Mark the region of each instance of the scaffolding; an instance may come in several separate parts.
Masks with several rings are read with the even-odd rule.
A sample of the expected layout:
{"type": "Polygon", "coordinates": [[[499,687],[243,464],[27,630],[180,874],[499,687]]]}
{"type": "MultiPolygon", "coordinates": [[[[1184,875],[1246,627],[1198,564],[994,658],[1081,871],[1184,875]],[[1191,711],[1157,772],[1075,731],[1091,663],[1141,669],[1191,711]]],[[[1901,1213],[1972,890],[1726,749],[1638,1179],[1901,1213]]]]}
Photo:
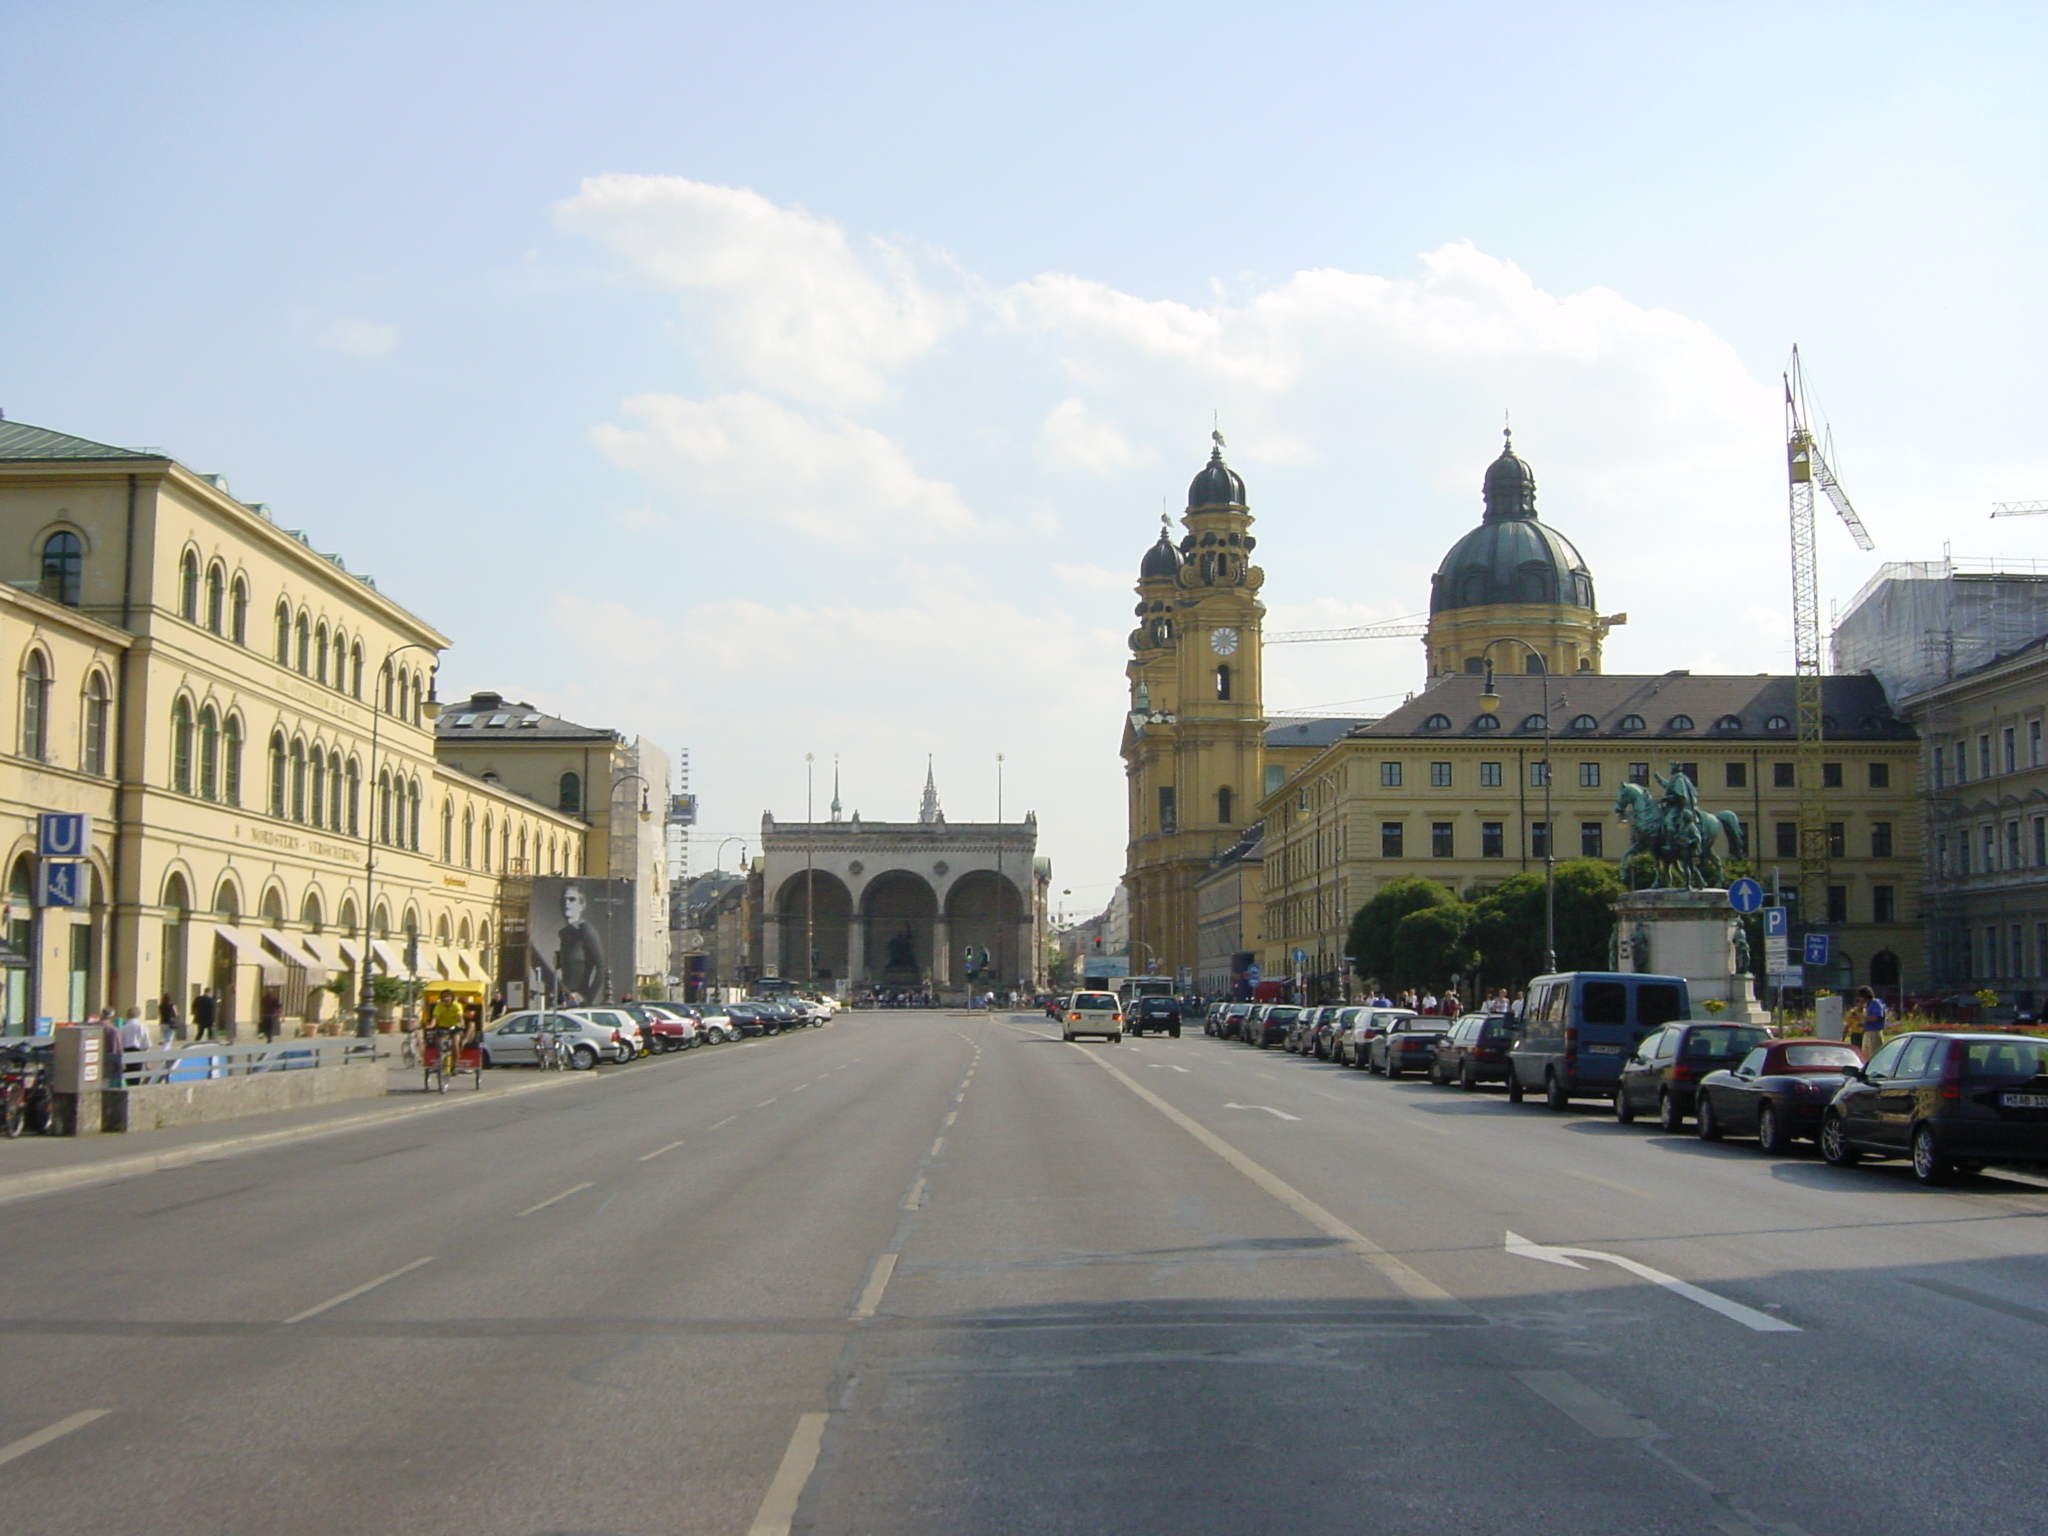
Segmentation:
{"type": "Polygon", "coordinates": [[[1888,562],[1862,587],[1833,631],[1833,670],[1838,673],[1870,672],[1877,676],[1894,706],[1917,694],[1955,679],[2048,633],[2048,562],[1945,558],[1938,561],[1888,562]]]}

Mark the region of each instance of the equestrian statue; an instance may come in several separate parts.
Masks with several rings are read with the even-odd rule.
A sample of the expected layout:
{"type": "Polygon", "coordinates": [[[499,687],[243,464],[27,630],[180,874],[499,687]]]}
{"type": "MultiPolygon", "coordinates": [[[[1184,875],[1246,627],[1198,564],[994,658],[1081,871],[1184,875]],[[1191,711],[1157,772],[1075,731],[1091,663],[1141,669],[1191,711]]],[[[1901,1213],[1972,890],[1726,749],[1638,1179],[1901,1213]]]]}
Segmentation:
{"type": "Polygon", "coordinates": [[[1669,778],[1652,773],[1663,795],[1655,798],[1644,786],[1628,781],[1620,786],[1615,805],[1617,816],[1631,824],[1631,843],[1620,863],[1625,882],[1629,861],[1641,853],[1651,858],[1656,875],[1656,888],[1698,889],[1722,884],[1722,855],[1716,853],[1716,842],[1725,839],[1727,857],[1742,857],[1747,853],[1740,821],[1730,811],[1706,812],[1699,807],[1696,786],[1676,763],[1669,778]]]}

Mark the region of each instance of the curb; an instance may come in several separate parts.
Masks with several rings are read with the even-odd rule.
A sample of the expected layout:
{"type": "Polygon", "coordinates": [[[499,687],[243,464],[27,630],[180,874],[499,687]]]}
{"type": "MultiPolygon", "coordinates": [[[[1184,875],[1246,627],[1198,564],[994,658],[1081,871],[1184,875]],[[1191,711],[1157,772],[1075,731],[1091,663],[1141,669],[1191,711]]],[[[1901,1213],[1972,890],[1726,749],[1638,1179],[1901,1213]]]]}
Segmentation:
{"type": "Polygon", "coordinates": [[[510,1088],[493,1094],[442,1098],[384,1108],[330,1121],[225,1138],[154,1153],[146,1152],[92,1163],[0,1177],[0,1205],[54,1190],[111,1182],[275,1144],[348,1131],[428,1113],[453,1110],[559,1088],[587,1080],[597,1081],[597,1074],[578,1074],[510,1088]]]}

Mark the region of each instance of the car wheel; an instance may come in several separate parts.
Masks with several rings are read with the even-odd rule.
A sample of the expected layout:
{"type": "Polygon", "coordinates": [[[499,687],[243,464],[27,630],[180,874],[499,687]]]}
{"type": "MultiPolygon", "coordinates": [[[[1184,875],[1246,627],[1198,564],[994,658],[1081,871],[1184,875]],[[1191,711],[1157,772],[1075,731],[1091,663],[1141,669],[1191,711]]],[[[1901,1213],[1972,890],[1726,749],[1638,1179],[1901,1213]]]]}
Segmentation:
{"type": "Polygon", "coordinates": [[[587,1071],[594,1069],[598,1063],[598,1054],[595,1048],[587,1043],[576,1045],[571,1054],[571,1065],[574,1070],[587,1071]]]}
{"type": "Polygon", "coordinates": [[[1936,1138],[1931,1126],[1923,1124],[1914,1133],[1911,1143],[1912,1164],[1915,1177],[1923,1184],[1940,1184],[1948,1181],[1956,1171],[1954,1162],[1941,1152],[1936,1138]]]}
{"type": "Polygon", "coordinates": [[[1617,1088],[1613,1101],[1614,1118],[1618,1123],[1626,1125],[1634,1122],[1636,1116],[1634,1107],[1627,1097],[1625,1090],[1617,1088]]]}
{"type": "Polygon", "coordinates": [[[1770,1155],[1783,1155],[1791,1150],[1791,1138],[1786,1132],[1778,1112],[1773,1105],[1767,1103],[1759,1107],[1757,1129],[1758,1144],[1761,1150],[1770,1155]]]}
{"type": "Polygon", "coordinates": [[[1832,1167],[1854,1167],[1860,1160],[1861,1154],[1847,1142],[1839,1114],[1829,1114],[1823,1121],[1820,1137],[1820,1148],[1823,1159],[1832,1167]]]}
{"type": "Polygon", "coordinates": [[[1703,1093],[1700,1097],[1696,1110],[1696,1134],[1700,1140],[1710,1142],[1721,1141],[1724,1132],[1709,1096],[1703,1093]]]}
{"type": "Polygon", "coordinates": [[[1476,1075],[1471,1064],[1467,1062],[1461,1066],[1458,1081],[1458,1085],[1461,1090],[1468,1092],[1476,1091],[1477,1084],[1476,1075]]]}
{"type": "Polygon", "coordinates": [[[1569,1097],[1563,1085],[1554,1072],[1546,1072],[1545,1087],[1545,1106],[1553,1112],[1561,1112],[1569,1108],[1569,1097]]]}
{"type": "Polygon", "coordinates": [[[1398,1079],[1402,1074],[1403,1070],[1397,1057],[1390,1051],[1385,1060],[1382,1075],[1391,1080],[1398,1079]]]}
{"type": "Polygon", "coordinates": [[[1177,1039],[1181,1037],[1181,1028],[1177,1025],[1170,1027],[1169,1034],[1170,1038],[1177,1039]]]}
{"type": "Polygon", "coordinates": [[[1512,1104],[1519,1104],[1524,1101],[1525,1091],[1514,1067],[1510,1065],[1506,1078],[1506,1092],[1508,1101],[1512,1104]]]}
{"type": "Polygon", "coordinates": [[[480,1050],[479,1055],[480,1063],[482,1068],[487,1069],[491,1068],[494,1064],[492,1058],[487,1050],[480,1050]]]}
{"type": "Polygon", "coordinates": [[[1683,1126],[1686,1116],[1679,1108],[1675,1097],[1666,1090],[1659,1094],[1658,1117],[1660,1127],[1668,1133],[1677,1133],[1683,1126]]]}
{"type": "Polygon", "coordinates": [[[1122,1040],[1123,1036],[1121,1032],[1114,1032],[1107,1037],[1110,1044],[1120,1044],[1122,1040]]]}

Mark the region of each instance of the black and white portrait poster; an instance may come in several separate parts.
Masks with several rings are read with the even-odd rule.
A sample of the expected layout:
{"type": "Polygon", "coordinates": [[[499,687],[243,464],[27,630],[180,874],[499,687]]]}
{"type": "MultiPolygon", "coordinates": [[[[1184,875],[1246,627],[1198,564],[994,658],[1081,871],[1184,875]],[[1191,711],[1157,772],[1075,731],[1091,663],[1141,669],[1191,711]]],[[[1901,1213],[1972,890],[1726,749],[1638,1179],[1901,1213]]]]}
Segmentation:
{"type": "Polygon", "coordinates": [[[544,997],[555,1006],[593,1005],[631,997],[634,988],[635,886],[633,881],[542,876],[532,881],[528,931],[529,977],[536,1004],[544,997]]]}

